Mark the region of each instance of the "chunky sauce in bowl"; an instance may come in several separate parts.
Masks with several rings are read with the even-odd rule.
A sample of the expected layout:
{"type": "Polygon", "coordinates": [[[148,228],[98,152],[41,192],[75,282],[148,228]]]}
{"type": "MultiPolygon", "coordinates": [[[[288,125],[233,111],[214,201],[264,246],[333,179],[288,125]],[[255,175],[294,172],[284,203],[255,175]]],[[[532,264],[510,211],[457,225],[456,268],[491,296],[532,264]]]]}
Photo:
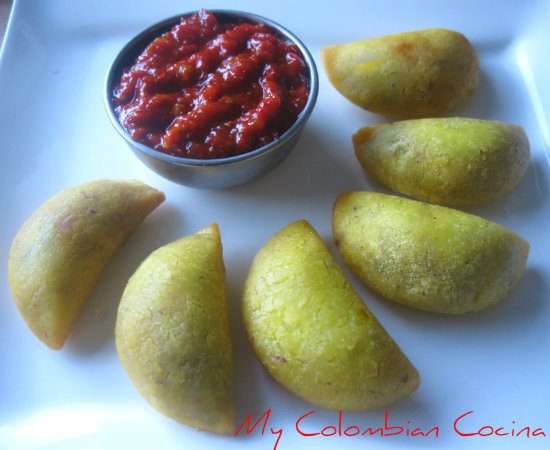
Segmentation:
{"type": "Polygon", "coordinates": [[[277,139],[290,128],[306,105],[310,91],[308,70],[298,46],[284,40],[276,31],[266,25],[247,23],[221,23],[208,11],[202,10],[191,16],[182,18],[180,23],[151,43],[137,59],[133,66],[125,70],[113,93],[113,103],[120,122],[133,140],[165,153],[186,158],[203,159],[224,158],[250,152],[277,139]]]}

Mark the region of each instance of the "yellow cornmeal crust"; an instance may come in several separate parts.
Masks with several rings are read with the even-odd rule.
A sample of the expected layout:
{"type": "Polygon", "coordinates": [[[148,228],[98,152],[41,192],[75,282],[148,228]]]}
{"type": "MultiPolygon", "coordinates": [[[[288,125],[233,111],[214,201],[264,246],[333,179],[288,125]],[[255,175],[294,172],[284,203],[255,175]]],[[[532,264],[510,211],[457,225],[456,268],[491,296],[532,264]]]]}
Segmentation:
{"type": "Polygon", "coordinates": [[[333,213],[333,233],[338,250],[348,267],[367,285],[386,298],[414,308],[440,313],[457,314],[482,310],[503,300],[514,288],[523,274],[529,251],[529,243],[507,228],[470,214],[448,208],[390,195],[368,192],[350,192],[340,195],[335,203],[333,213]]]}
{"type": "Polygon", "coordinates": [[[511,191],[525,175],[530,159],[530,148],[528,139],[522,127],[506,123],[466,118],[439,118],[410,120],[361,128],[352,138],[356,156],[362,166],[373,178],[397,192],[409,195],[417,199],[443,205],[475,205],[495,200],[511,191]]]}
{"type": "Polygon", "coordinates": [[[165,198],[163,193],[137,180],[97,180],[69,188],[53,196],[34,212],[17,233],[11,247],[9,259],[9,280],[14,300],[25,321],[36,336],[50,348],[57,350],[62,348],[75,318],[112,256],[142,222],[165,198]]]}
{"type": "Polygon", "coordinates": [[[245,284],[242,303],[243,318],[252,348],[261,362],[276,380],[299,397],[321,407],[332,410],[359,411],[382,407],[414,392],[420,383],[418,372],[360,298],[312,226],[303,219],[289,225],[274,235],[256,255],[245,284]]]}
{"type": "Polygon", "coordinates": [[[233,352],[226,298],[225,273],[221,240],[218,225],[212,224],[197,233],[180,239],[157,250],[144,260],[127,284],[120,303],[116,323],[116,345],[119,357],[131,380],[143,397],[160,412],[182,424],[201,430],[219,434],[232,434],[234,430],[233,367],[233,352]]]}
{"type": "Polygon", "coordinates": [[[411,118],[426,117],[441,114],[464,103],[477,90],[480,73],[480,64],[477,52],[465,36],[456,31],[439,28],[434,28],[382,36],[346,44],[329,46],[322,49],[320,56],[329,80],[339,92],[355,104],[373,112],[387,115],[398,118],[411,118]]]}

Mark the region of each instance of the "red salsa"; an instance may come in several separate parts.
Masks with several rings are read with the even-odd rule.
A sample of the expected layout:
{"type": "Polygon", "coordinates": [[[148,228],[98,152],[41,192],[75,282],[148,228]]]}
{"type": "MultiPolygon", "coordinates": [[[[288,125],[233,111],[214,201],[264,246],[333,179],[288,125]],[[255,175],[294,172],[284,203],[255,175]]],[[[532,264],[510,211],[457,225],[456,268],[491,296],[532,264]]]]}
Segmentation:
{"type": "Polygon", "coordinates": [[[203,9],[192,16],[184,18],[168,32],[155,39],[136,60],[133,66],[125,70],[113,93],[113,103],[121,123],[133,139],[162,152],[181,157],[201,159],[222,158],[250,152],[279,138],[295,121],[307,103],[309,92],[308,70],[298,46],[286,41],[269,26],[247,23],[220,23],[213,14],[203,9]]]}

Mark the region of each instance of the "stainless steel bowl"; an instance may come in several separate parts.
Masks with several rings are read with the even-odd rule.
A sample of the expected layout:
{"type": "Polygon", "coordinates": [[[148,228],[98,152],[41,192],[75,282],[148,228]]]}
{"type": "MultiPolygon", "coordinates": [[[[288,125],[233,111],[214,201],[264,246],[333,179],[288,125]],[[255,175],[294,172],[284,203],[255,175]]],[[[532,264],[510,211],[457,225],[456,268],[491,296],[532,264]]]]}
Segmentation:
{"type": "Polygon", "coordinates": [[[318,92],[318,75],[313,58],[302,42],[292,33],[280,25],[268,19],[250,13],[227,10],[209,10],[221,22],[229,23],[244,22],[267,25],[278,32],[282,37],[298,46],[302,53],[309,72],[310,93],[306,106],[294,124],[276,141],[245,154],[224,158],[204,160],[179,157],[166,154],[149,147],[132,139],[119,121],[112,104],[112,93],[121,76],[124,69],[134,64],[136,58],[155,38],[168,31],[180,21],[182,17],[193,15],[195,11],[169,18],[146,29],[131,40],[118,54],[109,68],[105,83],[104,100],[107,112],[112,124],[140,160],[157,173],[170,180],[183,185],[199,188],[218,189],[244,184],[257,178],[271,170],[286,157],[295,145],[302,130],[314,107],[318,92]]]}

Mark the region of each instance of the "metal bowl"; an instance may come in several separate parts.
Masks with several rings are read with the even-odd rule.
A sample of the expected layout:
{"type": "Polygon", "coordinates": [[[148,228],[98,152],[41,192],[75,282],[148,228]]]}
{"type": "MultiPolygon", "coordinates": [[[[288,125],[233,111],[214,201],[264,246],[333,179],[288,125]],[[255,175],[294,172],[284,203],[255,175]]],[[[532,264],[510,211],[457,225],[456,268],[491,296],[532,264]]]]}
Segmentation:
{"type": "Polygon", "coordinates": [[[174,156],[163,153],[133,140],[119,121],[112,104],[112,93],[121,76],[124,69],[132,65],[145,48],[157,37],[168,31],[184,17],[193,15],[196,11],[169,18],[146,29],[131,40],[118,54],[109,68],[104,87],[104,100],[107,112],[112,124],[138,158],[150,168],[165,178],[180,184],[197,188],[218,189],[244,184],[257,178],[271,170],[286,157],[295,145],[302,130],[314,107],[318,92],[318,75],[313,58],[302,42],[292,33],[280,25],[268,19],[250,13],[227,10],[209,10],[221,23],[234,23],[245,22],[257,24],[264,24],[277,31],[284,39],[295,44],[301,51],[309,72],[310,91],[307,103],[294,124],[278,139],[269,144],[244,154],[219,159],[194,159],[174,156]]]}

